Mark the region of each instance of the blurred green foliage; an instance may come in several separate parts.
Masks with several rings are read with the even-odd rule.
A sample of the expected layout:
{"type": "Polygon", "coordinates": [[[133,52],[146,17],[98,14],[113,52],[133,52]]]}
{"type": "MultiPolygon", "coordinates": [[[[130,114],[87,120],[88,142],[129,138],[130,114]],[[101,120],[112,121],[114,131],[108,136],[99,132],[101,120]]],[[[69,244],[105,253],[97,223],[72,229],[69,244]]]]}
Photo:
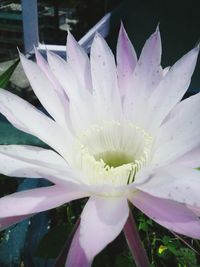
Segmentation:
{"type": "Polygon", "coordinates": [[[17,66],[19,62],[19,59],[17,60],[4,72],[0,75],[0,88],[6,88],[9,82],[9,80],[17,66]]]}

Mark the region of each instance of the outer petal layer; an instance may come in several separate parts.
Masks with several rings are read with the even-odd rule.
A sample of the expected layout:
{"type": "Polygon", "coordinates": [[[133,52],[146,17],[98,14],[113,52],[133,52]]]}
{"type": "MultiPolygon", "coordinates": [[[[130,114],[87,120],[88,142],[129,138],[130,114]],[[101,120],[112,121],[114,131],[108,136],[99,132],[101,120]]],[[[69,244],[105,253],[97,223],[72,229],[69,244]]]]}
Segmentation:
{"type": "Polygon", "coordinates": [[[21,62],[25,72],[34,91],[40,101],[44,107],[55,120],[61,125],[66,126],[65,109],[64,103],[62,98],[58,92],[55,89],[51,81],[45,74],[42,69],[38,67],[36,63],[35,63],[30,60],[26,59],[26,57],[22,55],[20,55],[21,62]]]}
{"type": "Polygon", "coordinates": [[[81,198],[87,196],[87,194],[81,188],[77,186],[72,183],[68,183],[68,187],[63,187],[56,185],[51,186],[47,187],[33,189],[25,191],[18,192],[1,198],[0,201],[0,220],[8,217],[28,215],[39,212],[54,208],[70,201],[81,198]]]}
{"type": "Polygon", "coordinates": [[[137,187],[143,191],[157,197],[169,199],[190,205],[196,207],[200,207],[200,200],[199,196],[200,188],[200,172],[183,166],[178,165],[170,166],[170,165],[163,169],[158,170],[156,174],[152,174],[152,175],[149,179],[149,181],[137,187]]]}
{"type": "Polygon", "coordinates": [[[0,112],[17,128],[23,131],[36,136],[49,145],[65,157],[67,158],[70,146],[72,143],[73,138],[70,132],[62,128],[54,121],[35,108],[34,106],[30,104],[26,101],[19,97],[5,90],[1,89],[0,92],[0,112]]]}
{"type": "Polygon", "coordinates": [[[104,120],[115,119],[119,120],[121,113],[121,106],[120,95],[117,82],[117,77],[115,61],[114,56],[112,52],[103,38],[98,34],[96,34],[93,42],[91,48],[90,58],[91,62],[91,69],[92,79],[94,91],[94,102],[97,112],[99,119],[104,120]]]}
{"type": "Polygon", "coordinates": [[[85,90],[90,90],[88,91],[92,92],[92,85],[90,67],[90,62],[87,54],[84,50],[78,43],[74,38],[70,32],[68,32],[67,41],[67,60],[70,65],[78,77],[79,80],[81,85],[85,90]]]}
{"type": "Polygon", "coordinates": [[[133,46],[129,39],[127,34],[122,24],[120,29],[117,46],[117,72],[119,88],[121,95],[123,96],[130,87],[131,85],[131,77],[132,75],[137,62],[137,58],[136,53],[133,46]]]}
{"type": "Polygon", "coordinates": [[[154,154],[152,160],[152,164],[162,165],[172,162],[182,156],[186,153],[194,149],[200,145],[200,104],[200,93],[199,93],[181,102],[174,108],[170,114],[167,121],[163,124],[157,132],[154,154]]]}
{"type": "Polygon", "coordinates": [[[185,154],[176,160],[175,163],[192,168],[200,168],[200,146],[198,146],[196,147],[185,154]]]}
{"type": "Polygon", "coordinates": [[[60,97],[62,101],[66,104],[67,104],[68,100],[66,94],[64,94],[64,91],[60,84],[58,82],[54,75],[50,69],[50,68],[47,62],[36,48],[35,50],[35,54],[36,60],[38,65],[41,69],[46,75],[49,80],[50,80],[53,85],[55,90],[56,90],[60,97]]]}
{"type": "MultiPolygon", "coordinates": [[[[77,235],[80,234],[79,237],[80,244],[88,261],[88,262],[92,263],[94,258],[105,246],[116,238],[121,231],[128,217],[129,211],[128,205],[126,199],[116,198],[90,198],[83,210],[81,217],[80,232],[77,232],[77,235]]],[[[76,262],[76,258],[70,259],[71,262],[76,262]]],[[[71,255],[76,255],[76,252],[71,252],[71,255]]],[[[75,238],[79,238],[76,235],[75,238]]]]}
{"type": "Polygon", "coordinates": [[[165,227],[177,233],[189,236],[193,238],[200,238],[200,221],[198,217],[189,209],[184,205],[173,201],[154,197],[141,191],[137,191],[129,198],[132,203],[139,209],[155,221],[165,227]]]}
{"type": "Polygon", "coordinates": [[[19,177],[42,178],[46,178],[51,181],[57,184],[64,184],[70,180],[77,183],[76,178],[79,179],[79,175],[76,175],[76,172],[71,170],[65,160],[59,155],[54,151],[32,146],[12,145],[0,145],[0,159],[1,163],[0,168],[0,173],[9,176],[19,177]]]}
{"type": "Polygon", "coordinates": [[[30,215],[15,216],[3,218],[0,218],[0,231],[1,231],[9,227],[10,226],[11,226],[26,219],[27,219],[33,215],[35,214],[28,214],[30,215]]]}
{"type": "Polygon", "coordinates": [[[91,94],[82,84],[83,81],[79,80],[80,77],[75,75],[74,71],[70,64],[64,61],[63,59],[51,52],[48,52],[48,61],[51,69],[54,74],[64,89],[69,98],[70,102],[69,110],[69,114],[74,130],[79,132],[84,130],[94,121],[94,117],[93,102],[91,94]]]}
{"type": "Polygon", "coordinates": [[[156,89],[151,96],[148,102],[148,112],[147,123],[149,122],[150,129],[157,129],[161,124],[165,118],[176,104],[180,101],[188,88],[196,63],[199,51],[199,48],[195,48],[189,52],[174,64],[161,81],[156,89]]]}
{"type": "Polygon", "coordinates": [[[125,96],[124,101],[124,109],[125,115],[128,120],[133,121],[141,126],[145,126],[144,122],[146,111],[144,112],[143,108],[147,106],[147,101],[149,97],[152,93],[155,88],[160,81],[162,77],[162,68],[160,67],[161,55],[161,42],[159,28],[157,28],[155,32],[150,37],[146,42],[143,48],[139,59],[133,73],[132,78],[130,82],[130,87],[125,96]]]}
{"type": "Polygon", "coordinates": [[[83,249],[80,244],[80,226],[79,226],[73,238],[70,249],[68,254],[66,263],[65,267],[90,267],[92,263],[88,260],[83,249]]]}

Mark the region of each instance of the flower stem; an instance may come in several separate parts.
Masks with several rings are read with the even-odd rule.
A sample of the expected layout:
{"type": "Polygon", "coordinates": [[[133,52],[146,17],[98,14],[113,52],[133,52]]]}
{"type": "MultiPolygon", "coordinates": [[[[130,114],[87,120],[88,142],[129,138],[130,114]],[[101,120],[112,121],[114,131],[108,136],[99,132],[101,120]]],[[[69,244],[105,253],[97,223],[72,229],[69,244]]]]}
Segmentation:
{"type": "Polygon", "coordinates": [[[129,246],[129,248],[135,261],[137,267],[149,267],[150,265],[147,255],[140,238],[135,221],[131,212],[130,210],[129,215],[129,216],[123,230],[125,235],[126,240],[129,246]]]}

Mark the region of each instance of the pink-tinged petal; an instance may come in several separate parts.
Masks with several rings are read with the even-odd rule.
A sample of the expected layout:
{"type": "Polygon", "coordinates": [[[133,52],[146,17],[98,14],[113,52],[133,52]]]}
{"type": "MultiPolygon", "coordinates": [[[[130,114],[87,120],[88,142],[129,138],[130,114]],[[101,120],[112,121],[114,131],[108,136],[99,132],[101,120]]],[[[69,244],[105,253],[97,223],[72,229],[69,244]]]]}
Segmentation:
{"type": "Polygon", "coordinates": [[[30,60],[26,59],[26,57],[21,54],[20,57],[22,65],[24,69],[26,75],[36,95],[40,101],[41,103],[52,117],[62,126],[66,126],[66,120],[65,116],[66,112],[64,103],[61,97],[55,89],[53,85],[49,79],[43,71],[39,68],[37,64],[30,60]]]}
{"type": "Polygon", "coordinates": [[[81,83],[77,77],[68,63],[58,56],[51,52],[48,52],[48,61],[51,69],[54,74],[66,92],[70,100],[69,113],[70,119],[73,127],[75,131],[79,132],[85,130],[94,120],[94,110],[93,105],[92,96],[89,91],[82,87],[81,83]]]}
{"type": "Polygon", "coordinates": [[[100,34],[96,34],[93,41],[91,48],[90,58],[91,62],[91,70],[92,78],[94,93],[94,104],[97,111],[100,119],[115,119],[119,120],[121,113],[121,103],[119,90],[117,82],[117,78],[115,60],[112,52],[103,38],[100,34]]]}
{"type": "Polygon", "coordinates": [[[35,214],[28,214],[30,215],[15,216],[4,218],[0,218],[0,231],[2,231],[7,228],[26,219],[30,218],[30,217],[35,214]]]}
{"type": "Polygon", "coordinates": [[[83,249],[80,244],[80,226],[79,226],[73,238],[70,249],[68,254],[67,259],[65,266],[66,267],[89,267],[91,266],[91,262],[89,262],[85,254],[83,249]]]}
{"type": "Polygon", "coordinates": [[[161,40],[159,28],[158,26],[156,30],[145,43],[138,61],[137,65],[135,69],[135,78],[134,76],[135,83],[140,81],[141,85],[141,89],[136,89],[142,97],[146,96],[146,98],[148,98],[152,91],[158,83],[162,77],[162,73],[160,65],[161,63],[161,52],[162,54],[161,40]]]}
{"type": "Polygon", "coordinates": [[[0,163],[1,161],[0,169],[0,173],[9,176],[19,177],[38,178],[46,178],[51,181],[57,184],[61,184],[65,185],[69,180],[76,182],[80,181],[80,174],[77,174],[75,170],[70,169],[70,168],[64,159],[54,151],[32,146],[12,145],[0,145],[0,163]]]}
{"type": "Polygon", "coordinates": [[[162,54],[161,39],[160,34],[159,27],[157,27],[155,32],[149,37],[145,43],[140,56],[139,61],[140,64],[138,65],[141,65],[141,63],[146,63],[144,67],[143,65],[143,68],[149,68],[148,63],[150,66],[151,67],[159,66],[161,61],[161,52],[162,54]]]}
{"type": "Polygon", "coordinates": [[[70,100],[70,101],[76,99],[80,94],[83,95],[85,90],[80,86],[80,83],[73,71],[73,70],[67,62],[53,52],[47,51],[47,56],[49,65],[52,72],[58,80],[61,85],[65,91],[70,100]]]}
{"type": "Polygon", "coordinates": [[[133,46],[123,26],[123,24],[121,24],[117,45],[117,72],[119,89],[122,96],[125,94],[127,89],[130,88],[130,80],[137,62],[137,56],[133,46]]]}
{"type": "Polygon", "coordinates": [[[156,173],[152,174],[146,183],[136,186],[141,190],[154,196],[157,197],[173,200],[182,203],[196,207],[200,207],[200,200],[199,196],[200,188],[200,172],[197,170],[178,165],[169,165],[165,168],[158,169],[156,173]]]}
{"type": "Polygon", "coordinates": [[[67,60],[70,65],[73,69],[77,76],[83,88],[92,92],[92,85],[90,67],[90,62],[87,54],[84,50],[78,43],[74,38],[70,32],[68,32],[67,41],[67,60]]]}
{"type": "Polygon", "coordinates": [[[149,99],[149,103],[148,107],[149,111],[148,114],[147,123],[149,120],[149,124],[150,130],[159,127],[165,118],[176,104],[181,100],[187,89],[190,83],[191,77],[193,73],[196,63],[199,51],[199,48],[194,48],[174,64],[167,73],[159,84],[158,86],[149,99]]]}
{"type": "Polygon", "coordinates": [[[181,116],[185,116],[190,117],[194,115],[195,115],[195,111],[197,111],[199,102],[200,100],[200,93],[198,93],[185,99],[180,102],[179,101],[166,117],[161,126],[165,124],[170,120],[179,115],[179,119],[180,117],[181,116]]]}
{"type": "Polygon", "coordinates": [[[124,103],[124,109],[125,115],[128,120],[132,120],[136,123],[140,125],[145,118],[144,105],[146,108],[147,101],[149,97],[152,93],[162,78],[163,74],[161,66],[160,67],[161,61],[161,41],[160,34],[158,26],[156,30],[146,42],[143,48],[139,59],[133,73],[132,80],[130,83],[130,88],[127,92],[125,96],[124,103]]]}
{"type": "Polygon", "coordinates": [[[174,232],[188,236],[194,238],[200,238],[200,221],[198,217],[188,208],[183,204],[178,203],[174,201],[155,197],[141,191],[136,191],[129,199],[133,204],[135,206],[139,209],[149,217],[161,225],[174,232]]]}
{"type": "Polygon", "coordinates": [[[199,217],[200,217],[200,208],[198,207],[196,207],[189,205],[186,206],[191,210],[199,217]]]}
{"type": "Polygon", "coordinates": [[[185,166],[192,168],[199,168],[200,166],[200,145],[199,145],[193,149],[177,159],[175,162],[177,164],[185,166]]]}
{"type": "Polygon", "coordinates": [[[157,137],[154,149],[152,160],[152,164],[157,164],[157,165],[171,162],[177,159],[200,145],[200,93],[180,102],[172,111],[168,117],[167,121],[163,124],[157,132],[157,137]]]}
{"type": "Polygon", "coordinates": [[[99,198],[91,197],[84,208],[81,216],[80,231],[80,244],[89,262],[92,262],[94,258],[105,246],[116,238],[119,234],[123,228],[125,224],[129,214],[129,210],[127,200],[122,198],[99,198]]]}
{"type": "Polygon", "coordinates": [[[65,107],[65,118],[67,125],[67,127],[71,129],[71,122],[69,116],[69,100],[64,90],[52,72],[47,62],[36,48],[35,50],[35,54],[36,60],[38,65],[46,75],[53,85],[55,90],[56,90],[61,102],[62,102],[62,106],[65,107]]]}
{"type": "Polygon", "coordinates": [[[30,104],[26,101],[19,97],[5,90],[1,89],[0,92],[0,112],[17,128],[23,131],[36,136],[49,145],[65,157],[67,158],[70,151],[70,145],[73,141],[73,137],[71,135],[67,130],[62,128],[54,121],[35,108],[34,106],[30,104]]]}
{"type": "Polygon", "coordinates": [[[47,62],[41,54],[37,49],[35,49],[35,53],[36,61],[38,65],[46,75],[53,85],[55,90],[56,90],[60,97],[62,97],[62,101],[65,102],[65,105],[68,105],[68,100],[67,96],[64,91],[64,90],[61,86],[52,72],[47,62]]]}
{"type": "Polygon", "coordinates": [[[0,198],[0,220],[9,217],[26,215],[35,213],[51,209],[73,200],[82,198],[88,196],[88,193],[85,193],[81,186],[78,186],[72,183],[68,183],[65,187],[57,185],[52,186],[33,189],[19,192],[0,198]]]}

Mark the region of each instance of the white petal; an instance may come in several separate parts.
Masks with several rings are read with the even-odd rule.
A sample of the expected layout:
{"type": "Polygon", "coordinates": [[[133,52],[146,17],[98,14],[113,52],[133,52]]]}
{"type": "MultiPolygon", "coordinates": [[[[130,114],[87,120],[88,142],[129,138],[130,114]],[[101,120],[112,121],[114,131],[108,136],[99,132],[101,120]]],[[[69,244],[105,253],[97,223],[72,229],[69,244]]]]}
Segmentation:
{"type": "Polygon", "coordinates": [[[125,96],[124,101],[124,109],[125,115],[127,119],[143,126],[143,119],[144,121],[146,111],[143,110],[145,105],[146,108],[148,98],[152,93],[163,76],[161,66],[160,68],[161,54],[161,42],[159,28],[157,28],[155,32],[150,37],[146,42],[143,48],[139,59],[133,73],[132,78],[130,82],[130,87],[125,96]]]}
{"type": "Polygon", "coordinates": [[[121,103],[118,85],[117,84],[117,80],[115,60],[113,55],[110,49],[103,38],[98,34],[96,34],[93,41],[91,48],[90,58],[91,62],[91,67],[92,79],[94,91],[94,103],[98,113],[99,118],[108,120],[111,119],[119,119],[121,114],[121,103]]]}
{"type": "Polygon", "coordinates": [[[1,89],[0,92],[0,111],[14,126],[23,131],[36,136],[49,145],[65,157],[67,158],[70,151],[70,145],[73,141],[71,134],[62,128],[55,122],[26,101],[19,97],[5,90],[1,89]]]}
{"type": "Polygon", "coordinates": [[[166,67],[165,67],[162,72],[163,76],[163,77],[167,74],[170,69],[170,66],[166,67]]]}
{"type": "Polygon", "coordinates": [[[155,146],[154,153],[152,160],[152,164],[162,164],[171,162],[181,156],[190,151],[194,148],[200,145],[200,93],[179,103],[172,111],[170,116],[168,120],[161,127],[158,132],[155,146]]]}
{"type": "Polygon", "coordinates": [[[57,184],[61,184],[65,185],[69,180],[76,182],[80,181],[80,175],[75,172],[76,171],[71,170],[65,160],[54,151],[32,146],[12,145],[0,145],[0,163],[1,161],[0,169],[0,173],[9,176],[19,177],[38,178],[46,178],[51,181],[57,184]]]}
{"type": "Polygon", "coordinates": [[[81,217],[80,232],[80,244],[83,249],[88,260],[92,262],[93,258],[109,243],[115,239],[118,236],[127,220],[129,212],[128,204],[126,199],[118,198],[90,198],[83,210],[81,217]]]}
{"type": "Polygon", "coordinates": [[[49,51],[47,51],[47,56],[49,65],[51,69],[51,70],[60,83],[67,94],[70,100],[74,99],[75,98],[81,94],[82,96],[83,92],[83,88],[80,86],[79,88],[79,82],[72,69],[69,64],[60,57],[57,55],[49,51]]]}
{"type": "Polygon", "coordinates": [[[170,230],[174,231],[178,233],[186,235],[193,238],[200,238],[200,220],[186,205],[180,204],[174,201],[160,198],[154,197],[141,191],[137,191],[130,197],[130,201],[139,209],[152,219],[163,226],[170,230]]]}
{"type": "Polygon", "coordinates": [[[130,83],[133,72],[137,62],[137,56],[133,46],[132,45],[131,41],[130,41],[126,32],[123,26],[123,24],[121,24],[117,45],[117,72],[119,89],[122,96],[126,94],[126,90],[127,90],[131,87],[131,83],[130,83]]]}
{"type": "Polygon", "coordinates": [[[178,165],[169,165],[165,168],[162,168],[158,170],[150,176],[147,182],[141,185],[138,185],[137,188],[156,197],[164,198],[173,200],[178,202],[187,204],[196,207],[200,207],[200,199],[199,195],[200,189],[200,172],[197,170],[195,170],[178,165]]]}
{"type": "Polygon", "coordinates": [[[82,87],[80,82],[78,78],[68,63],[66,63],[63,59],[52,53],[48,51],[48,61],[52,71],[62,86],[65,90],[70,100],[70,105],[69,110],[71,122],[75,131],[79,132],[82,131],[90,125],[94,120],[94,110],[93,105],[92,96],[89,91],[82,87]]]}
{"type": "Polygon", "coordinates": [[[172,109],[182,98],[188,88],[196,63],[199,50],[198,48],[195,48],[189,52],[173,65],[156,88],[148,101],[148,108],[149,108],[148,112],[147,123],[149,123],[150,130],[159,127],[165,118],[172,109]]]}
{"type": "Polygon", "coordinates": [[[59,83],[50,69],[50,68],[47,62],[36,48],[35,50],[35,54],[36,60],[38,65],[46,75],[50,81],[51,81],[53,85],[55,90],[57,90],[58,94],[64,98],[65,99],[61,99],[66,102],[67,105],[68,100],[66,94],[65,94],[63,89],[59,83]]]}
{"type": "Polygon", "coordinates": [[[175,163],[186,166],[192,168],[200,168],[200,146],[198,146],[196,147],[177,159],[175,162],[175,163]]]}
{"type": "Polygon", "coordinates": [[[84,50],[78,43],[74,38],[70,32],[68,32],[67,41],[67,60],[70,65],[74,71],[74,72],[77,76],[80,82],[82,87],[91,92],[92,92],[92,85],[90,67],[90,62],[88,56],[84,50]]]}
{"type": "Polygon", "coordinates": [[[25,58],[25,56],[21,55],[20,56],[21,62],[28,79],[36,95],[40,101],[41,103],[52,117],[61,125],[66,125],[66,116],[65,118],[66,111],[64,103],[61,97],[55,89],[53,85],[46,75],[45,74],[37,65],[37,64],[25,58]]]}
{"type": "Polygon", "coordinates": [[[70,201],[81,198],[88,195],[82,191],[80,185],[79,187],[69,182],[67,187],[64,187],[56,185],[28,190],[19,192],[0,198],[0,220],[9,217],[31,214],[51,209],[59,206],[70,201]]]}
{"type": "Polygon", "coordinates": [[[92,263],[87,259],[85,254],[80,244],[80,225],[79,225],[73,238],[69,251],[67,256],[67,260],[65,266],[66,267],[90,267],[92,263]]]}
{"type": "Polygon", "coordinates": [[[55,90],[56,90],[63,107],[64,107],[64,115],[67,125],[67,126],[72,132],[71,122],[69,116],[69,100],[64,90],[52,72],[47,62],[36,48],[35,50],[35,54],[36,60],[38,65],[46,75],[53,85],[55,90]]]}

